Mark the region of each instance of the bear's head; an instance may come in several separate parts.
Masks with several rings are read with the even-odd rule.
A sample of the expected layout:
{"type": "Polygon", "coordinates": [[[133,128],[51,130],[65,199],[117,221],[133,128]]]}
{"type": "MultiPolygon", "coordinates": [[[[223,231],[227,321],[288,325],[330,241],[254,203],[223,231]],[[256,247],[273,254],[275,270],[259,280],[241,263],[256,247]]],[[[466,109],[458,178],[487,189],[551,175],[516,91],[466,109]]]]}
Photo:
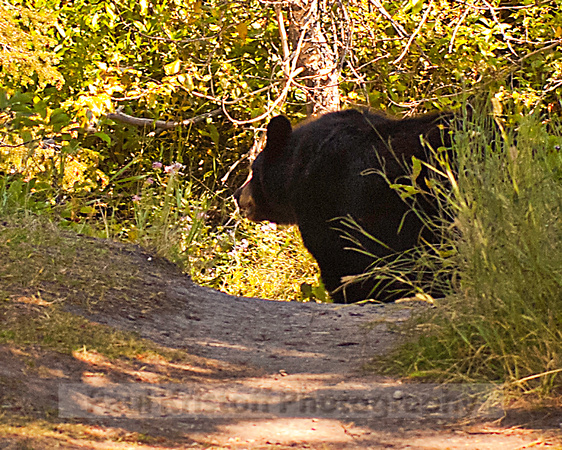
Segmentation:
{"type": "Polygon", "coordinates": [[[287,189],[291,174],[291,165],[292,153],[289,145],[292,133],[292,127],[290,121],[285,116],[276,116],[268,123],[266,137],[266,146],[258,155],[252,165],[250,178],[233,194],[242,213],[249,219],[256,222],[263,221],[268,221],[280,224],[296,224],[296,219],[294,211],[291,205],[287,189]]]}

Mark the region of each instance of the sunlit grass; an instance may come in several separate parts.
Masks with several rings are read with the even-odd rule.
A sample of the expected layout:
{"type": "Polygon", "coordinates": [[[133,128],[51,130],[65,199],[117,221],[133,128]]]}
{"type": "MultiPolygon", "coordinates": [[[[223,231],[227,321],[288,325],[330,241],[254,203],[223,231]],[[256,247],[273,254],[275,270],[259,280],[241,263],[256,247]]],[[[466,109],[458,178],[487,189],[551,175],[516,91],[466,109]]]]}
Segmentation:
{"type": "Polygon", "coordinates": [[[192,268],[192,275],[195,281],[233,295],[281,300],[305,300],[309,299],[326,300],[327,296],[320,283],[318,267],[312,257],[304,247],[297,228],[293,227],[278,228],[274,225],[266,223],[253,224],[244,220],[238,223],[238,227],[217,234],[198,250],[192,268]]]}
{"type": "Polygon", "coordinates": [[[59,305],[49,304],[36,298],[16,297],[9,300],[5,300],[0,307],[3,317],[2,328],[0,332],[0,344],[11,343],[19,347],[36,346],[66,354],[82,351],[82,352],[93,351],[110,358],[117,358],[121,357],[134,358],[141,354],[155,354],[164,352],[163,356],[170,358],[176,358],[181,354],[160,349],[146,341],[141,339],[133,333],[121,331],[93,323],[82,317],[62,311],[59,305]]]}
{"type": "Polygon", "coordinates": [[[232,209],[232,198],[223,198],[220,193],[204,192],[196,195],[190,182],[183,181],[179,173],[171,171],[166,176],[159,178],[159,182],[144,183],[141,194],[134,198],[134,221],[127,233],[127,238],[175,262],[193,277],[194,281],[232,295],[280,300],[307,300],[311,299],[325,301],[328,297],[320,281],[318,268],[313,258],[304,247],[297,227],[278,227],[269,223],[254,224],[238,216],[232,209]]]}
{"type": "MultiPolygon", "coordinates": [[[[110,250],[107,242],[76,235],[60,229],[45,217],[17,216],[3,216],[0,225],[0,315],[2,321],[0,332],[0,343],[11,344],[21,347],[38,345],[61,353],[70,354],[76,351],[94,351],[111,358],[132,357],[142,353],[160,353],[167,358],[174,358],[175,352],[166,352],[130,333],[95,324],[84,318],[66,311],[65,308],[78,306],[85,311],[129,305],[142,309],[147,307],[146,302],[136,301],[135,289],[143,275],[132,265],[123,264],[130,257],[130,253],[110,250]]],[[[155,296],[145,289],[148,303],[155,296]]]]}
{"type": "Polygon", "coordinates": [[[546,392],[562,385],[562,161],[560,125],[549,123],[549,129],[535,117],[522,118],[514,134],[488,120],[475,118],[475,122],[457,133],[455,148],[459,165],[458,170],[449,173],[447,206],[454,220],[445,230],[445,248],[452,249],[441,262],[449,268],[452,284],[447,298],[437,302],[437,308],[418,321],[419,339],[401,348],[398,354],[392,356],[392,365],[413,376],[435,376],[440,378],[507,382],[511,386],[546,392]]]}
{"type": "Polygon", "coordinates": [[[163,440],[137,432],[127,431],[114,427],[104,427],[94,424],[66,423],[22,417],[16,417],[11,416],[0,416],[0,437],[9,448],[25,450],[56,448],[76,448],[78,444],[95,446],[99,443],[115,442],[118,448],[123,448],[125,443],[132,445],[154,443],[163,440]]]}

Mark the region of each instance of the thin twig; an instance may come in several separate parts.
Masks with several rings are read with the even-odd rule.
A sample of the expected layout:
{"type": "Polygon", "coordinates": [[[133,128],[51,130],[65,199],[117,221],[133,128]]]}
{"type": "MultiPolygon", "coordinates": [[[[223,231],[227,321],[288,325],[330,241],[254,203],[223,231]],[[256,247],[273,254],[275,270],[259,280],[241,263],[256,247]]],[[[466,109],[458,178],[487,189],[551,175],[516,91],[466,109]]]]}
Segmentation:
{"type": "Polygon", "coordinates": [[[0,147],[5,148],[15,148],[25,146],[31,143],[36,142],[42,140],[40,139],[34,139],[22,143],[20,144],[4,144],[0,143],[0,147]]]}
{"type": "Polygon", "coordinates": [[[360,75],[353,66],[350,60],[347,61],[347,66],[348,66],[353,75],[355,75],[357,81],[361,87],[365,96],[368,105],[370,106],[370,100],[366,86],[365,80],[365,76],[364,75],[360,75]]]}
{"type": "Polygon", "coordinates": [[[459,29],[461,25],[467,16],[471,8],[471,6],[470,6],[466,8],[455,27],[454,31],[453,31],[448,51],[449,54],[453,52],[453,47],[456,36],[459,29]]]}
{"type": "Polygon", "coordinates": [[[281,82],[279,81],[271,81],[269,85],[251,92],[236,99],[227,101],[220,98],[200,93],[196,91],[189,91],[193,96],[209,100],[214,102],[218,104],[232,105],[240,102],[246,99],[257,95],[263,92],[270,90],[272,86],[273,86],[281,82]]]}
{"type": "MultiPolygon", "coordinates": [[[[240,121],[232,117],[228,112],[226,108],[226,102],[224,99],[221,104],[223,113],[230,121],[238,126],[257,122],[267,118],[273,111],[276,108],[283,102],[284,102],[291,86],[294,80],[299,74],[303,72],[305,68],[303,67],[296,68],[300,55],[306,34],[313,18],[312,16],[305,24],[302,29],[297,46],[294,52],[289,74],[285,82],[285,85],[281,93],[277,98],[264,113],[252,119],[240,121]]],[[[282,15],[278,15],[278,20],[283,20],[282,15]]],[[[284,25],[281,26],[284,30],[284,25]]]]}
{"type": "Polygon", "coordinates": [[[540,373],[517,380],[516,380],[511,383],[512,385],[517,384],[521,384],[531,380],[546,376],[551,375],[562,372],[562,368],[558,368],[560,369],[555,369],[540,373]]]}
{"type": "Polygon", "coordinates": [[[386,59],[390,57],[390,55],[389,53],[385,53],[387,54],[374,58],[374,59],[363,64],[357,68],[356,69],[358,72],[363,70],[364,68],[381,60],[382,60],[386,59]]]}
{"type": "Polygon", "coordinates": [[[495,9],[487,0],[482,0],[482,1],[487,7],[491,14],[493,19],[505,41],[509,49],[514,56],[519,57],[519,56],[512,47],[507,38],[506,34],[505,34],[502,26],[496,14],[495,9]]]}
{"type": "Polygon", "coordinates": [[[345,39],[345,45],[340,57],[340,62],[338,66],[338,70],[340,74],[342,70],[347,58],[346,58],[350,51],[353,39],[353,31],[354,27],[349,25],[354,23],[353,19],[349,17],[348,11],[346,7],[343,2],[339,2],[339,6],[343,12],[344,18],[344,22],[347,26],[347,31],[342,31],[342,39],[346,38],[345,39]]]}
{"type": "Polygon", "coordinates": [[[393,61],[393,64],[397,64],[405,57],[408,52],[411,45],[417,35],[421,30],[428,18],[433,6],[433,0],[431,0],[423,16],[421,21],[418,26],[414,32],[410,37],[402,53],[397,59],[393,61]]]}
{"type": "Polygon", "coordinates": [[[287,78],[290,74],[289,67],[290,53],[287,35],[286,30],[284,24],[282,8],[278,5],[275,6],[275,11],[277,15],[277,19],[279,31],[283,52],[283,70],[287,78]]]}
{"type": "MultiPolygon", "coordinates": [[[[258,153],[262,151],[265,146],[266,140],[266,133],[261,133],[261,136],[257,139],[254,140],[254,143],[248,152],[241,156],[229,169],[225,175],[221,179],[221,183],[225,184],[228,179],[235,169],[240,163],[246,159],[248,159],[251,166],[258,153]]],[[[253,130],[256,132],[261,131],[266,131],[263,129],[257,128],[253,130]]]]}
{"type": "MultiPolygon", "coordinates": [[[[497,72],[497,76],[483,82],[479,79],[471,88],[464,88],[458,92],[454,93],[437,95],[432,97],[428,97],[410,102],[406,103],[398,103],[389,98],[390,103],[403,108],[417,108],[420,104],[446,98],[452,98],[469,93],[481,91],[485,90],[489,84],[494,83],[498,76],[503,76],[514,70],[527,59],[537,54],[554,48],[562,44],[562,39],[543,47],[520,58],[519,60],[512,62],[510,66],[497,72]]],[[[548,87],[550,88],[544,92],[548,92],[559,87],[559,84],[548,87]]],[[[443,89],[446,86],[442,86],[437,89],[443,89]]],[[[560,84],[562,86],[562,79],[560,84]]],[[[436,88],[433,92],[437,90],[436,88]]]]}
{"type": "Polygon", "coordinates": [[[516,61],[514,65],[518,65],[522,63],[525,60],[535,55],[544,51],[549,50],[558,46],[562,44],[562,39],[558,39],[558,40],[549,45],[540,48],[530,53],[529,53],[522,57],[517,61],[516,61]]]}
{"type": "Polygon", "coordinates": [[[291,73],[291,74],[287,80],[282,93],[278,97],[264,113],[252,119],[241,121],[233,118],[228,112],[226,108],[226,105],[223,101],[222,107],[222,111],[229,120],[233,123],[237,125],[243,125],[252,123],[260,121],[268,117],[273,111],[280,104],[284,101],[292,84],[294,78],[305,69],[301,67],[291,73]]]}
{"type": "Polygon", "coordinates": [[[129,29],[133,29],[132,31],[137,34],[147,39],[152,40],[181,44],[190,43],[196,42],[207,41],[218,38],[223,31],[222,29],[217,33],[211,36],[207,37],[203,37],[187,39],[176,39],[158,36],[154,36],[148,35],[135,28],[132,24],[126,23],[123,24],[124,28],[129,29]]]}
{"type": "Polygon", "coordinates": [[[371,3],[378,9],[382,16],[386,18],[392,25],[395,30],[403,37],[407,37],[409,36],[407,32],[400,24],[395,21],[382,4],[379,0],[371,0],[371,3]]]}

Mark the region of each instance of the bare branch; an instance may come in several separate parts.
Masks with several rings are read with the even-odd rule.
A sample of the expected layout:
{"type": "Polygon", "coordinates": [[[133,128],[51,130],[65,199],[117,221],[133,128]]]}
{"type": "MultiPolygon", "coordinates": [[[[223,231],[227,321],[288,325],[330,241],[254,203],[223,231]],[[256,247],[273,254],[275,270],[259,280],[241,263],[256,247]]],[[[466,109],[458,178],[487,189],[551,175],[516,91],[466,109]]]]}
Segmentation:
{"type": "Polygon", "coordinates": [[[506,44],[511,52],[514,56],[519,57],[519,56],[512,47],[509,41],[497,16],[495,8],[487,1],[486,0],[482,0],[483,2],[487,7],[491,14],[494,21],[503,37],[506,44]]]}
{"type": "Polygon", "coordinates": [[[393,61],[393,64],[397,64],[405,57],[408,52],[411,45],[417,35],[421,30],[428,18],[433,6],[433,0],[431,0],[423,16],[421,21],[418,26],[414,32],[410,37],[403,51],[399,57],[393,61]]]}
{"type": "Polygon", "coordinates": [[[217,109],[210,112],[199,115],[192,118],[181,121],[167,121],[135,117],[122,112],[121,108],[118,108],[115,113],[108,113],[106,117],[113,120],[141,127],[157,129],[162,131],[175,128],[181,126],[188,126],[202,121],[208,118],[220,115],[222,113],[222,109],[217,109]]]}
{"type": "MultiPolygon", "coordinates": [[[[294,82],[295,77],[296,77],[306,69],[303,67],[296,68],[302,49],[305,37],[313,18],[309,18],[302,29],[296,49],[293,53],[289,72],[283,89],[281,93],[277,98],[264,113],[252,119],[240,121],[232,117],[228,112],[226,108],[227,103],[225,99],[222,102],[222,110],[226,117],[232,122],[237,125],[243,125],[258,122],[268,117],[280,104],[284,102],[291,86],[294,82]]],[[[281,33],[285,33],[285,40],[286,36],[284,24],[280,24],[279,29],[281,33]]],[[[277,17],[281,22],[283,19],[281,12],[277,17]]],[[[284,67],[288,65],[288,61],[284,62],[284,67]]]]}
{"type": "Polygon", "coordinates": [[[19,144],[6,144],[0,143],[0,147],[5,148],[15,148],[25,146],[31,143],[40,141],[40,139],[35,139],[27,141],[26,141],[19,144]]]}
{"type": "Polygon", "coordinates": [[[37,138],[30,140],[26,141],[19,144],[8,144],[0,143],[0,147],[9,148],[16,148],[26,146],[30,144],[39,143],[37,147],[45,149],[50,148],[60,148],[60,145],[57,144],[54,139],[50,138],[37,138]]]}
{"type": "Polygon", "coordinates": [[[463,13],[455,27],[454,31],[453,31],[449,46],[448,53],[452,53],[453,51],[453,47],[454,43],[458,30],[470,11],[471,7],[467,7],[463,13]]]}
{"type": "Polygon", "coordinates": [[[250,165],[254,161],[258,153],[262,151],[265,146],[266,140],[266,133],[263,133],[264,129],[257,128],[255,131],[262,131],[262,132],[259,138],[254,140],[254,143],[249,151],[245,154],[240,157],[229,169],[225,175],[221,179],[221,183],[225,184],[230,176],[233,172],[236,167],[243,161],[248,158],[250,165]]]}
{"type": "Polygon", "coordinates": [[[408,37],[409,35],[405,29],[398,23],[396,22],[384,7],[380,1],[381,0],[371,0],[371,3],[378,9],[382,16],[386,18],[391,23],[393,27],[398,33],[402,37],[408,37]]]}
{"type": "Polygon", "coordinates": [[[243,125],[252,123],[260,121],[268,117],[273,111],[278,106],[284,101],[293,82],[293,79],[305,69],[301,67],[292,72],[287,80],[283,90],[277,98],[271,105],[266,112],[252,119],[241,121],[235,119],[230,115],[226,109],[226,104],[224,101],[222,107],[222,111],[228,119],[232,122],[237,125],[243,125]]]}
{"type": "Polygon", "coordinates": [[[283,68],[284,72],[287,77],[290,75],[289,66],[290,53],[289,49],[288,40],[283,18],[282,8],[278,5],[275,6],[275,11],[277,15],[277,20],[279,29],[279,33],[282,45],[283,53],[283,68]]]}
{"type": "MultiPolygon", "coordinates": [[[[344,21],[347,27],[347,31],[341,31],[342,40],[345,40],[343,51],[341,52],[340,61],[338,69],[340,75],[347,58],[347,55],[351,53],[350,51],[352,46],[353,41],[354,20],[349,16],[348,11],[346,7],[343,2],[339,2],[340,9],[343,11],[344,21]],[[351,23],[353,26],[350,26],[351,23]]],[[[337,50],[334,51],[337,53],[337,50]]]]}
{"type": "Polygon", "coordinates": [[[253,97],[263,92],[271,90],[272,86],[280,83],[280,81],[270,80],[270,84],[267,86],[258,89],[233,100],[226,101],[226,100],[216,97],[200,93],[196,91],[189,91],[193,96],[201,98],[215,102],[217,104],[232,105],[240,102],[248,98],[253,97]]]}
{"type": "Polygon", "coordinates": [[[222,29],[218,32],[211,36],[205,36],[196,38],[186,39],[177,39],[169,38],[158,36],[154,36],[143,33],[131,24],[127,23],[123,23],[124,28],[129,29],[133,32],[147,39],[154,41],[154,40],[179,44],[208,41],[214,39],[218,38],[223,31],[222,29]]]}
{"type": "Polygon", "coordinates": [[[530,53],[529,53],[522,57],[514,63],[514,67],[520,64],[527,59],[535,55],[540,53],[554,48],[560,45],[562,45],[562,39],[559,39],[550,44],[540,48],[530,53]]]}

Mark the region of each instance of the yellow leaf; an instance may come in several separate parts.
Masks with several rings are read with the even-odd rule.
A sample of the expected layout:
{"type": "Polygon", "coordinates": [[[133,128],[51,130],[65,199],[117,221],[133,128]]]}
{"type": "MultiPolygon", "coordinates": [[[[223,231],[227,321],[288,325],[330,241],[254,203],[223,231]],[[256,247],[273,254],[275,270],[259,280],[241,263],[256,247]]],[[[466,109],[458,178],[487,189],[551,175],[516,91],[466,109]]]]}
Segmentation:
{"type": "Polygon", "coordinates": [[[178,82],[183,85],[186,89],[190,90],[190,91],[194,89],[194,85],[193,80],[190,74],[186,74],[182,75],[179,75],[177,78],[178,82]]]}
{"type": "Polygon", "coordinates": [[[244,22],[240,23],[236,26],[236,29],[241,40],[245,41],[247,36],[248,30],[247,26],[244,22]]]}
{"type": "Polygon", "coordinates": [[[181,60],[177,60],[164,66],[165,73],[168,75],[172,75],[176,74],[180,71],[181,65],[181,60]]]}
{"type": "Polygon", "coordinates": [[[143,16],[145,16],[147,12],[148,8],[147,0],[140,0],[141,14],[143,16]]]}
{"type": "Polygon", "coordinates": [[[562,27],[560,26],[559,25],[556,29],[555,34],[555,38],[559,38],[562,37],[562,27]]]}

